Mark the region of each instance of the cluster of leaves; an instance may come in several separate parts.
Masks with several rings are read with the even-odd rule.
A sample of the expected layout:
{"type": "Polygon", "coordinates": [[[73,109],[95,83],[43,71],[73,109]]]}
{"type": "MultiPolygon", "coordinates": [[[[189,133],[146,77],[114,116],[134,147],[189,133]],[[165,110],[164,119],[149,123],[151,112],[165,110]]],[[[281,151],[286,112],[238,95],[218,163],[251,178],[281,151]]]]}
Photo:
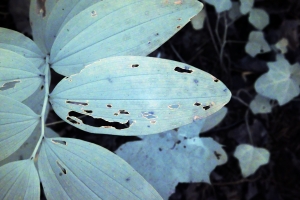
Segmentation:
{"type": "Polygon", "coordinates": [[[207,130],[217,124],[225,115],[226,109],[221,109],[230,99],[231,93],[221,81],[205,72],[183,63],[155,58],[143,57],[152,52],[179,30],[195,15],[201,10],[202,4],[197,1],[158,1],[135,0],[125,1],[73,1],[71,6],[69,1],[47,1],[31,0],[30,17],[34,42],[21,34],[4,28],[0,28],[0,99],[1,103],[0,114],[0,148],[1,152],[0,183],[0,199],[22,198],[27,199],[39,199],[41,180],[47,199],[161,199],[160,195],[166,199],[174,190],[175,185],[180,181],[202,181],[209,182],[209,174],[216,166],[226,162],[227,157],[222,147],[211,139],[200,139],[198,135],[201,130],[207,130]],[[103,133],[117,135],[144,135],[161,133],[160,135],[142,136],[143,141],[124,145],[116,152],[132,165],[134,169],[119,157],[99,146],[79,140],[68,138],[62,138],[45,126],[50,104],[55,112],[66,122],[80,129],[93,133],[103,133]],[[51,77],[50,68],[65,77],[50,94],[49,88],[51,77]],[[162,175],[166,170],[165,164],[177,164],[168,179],[162,180],[162,175]],[[155,154],[149,147],[155,144],[160,154],[155,154]],[[150,158],[143,163],[139,162],[144,155],[150,158]],[[170,160],[166,159],[166,151],[173,155],[170,160]],[[151,170],[152,174],[146,174],[150,171],[144,165],[156,168],[151,170]],[[204,119],[215,113],[218,114],[210,119],[204,119]],[[186,171],[187,164],[191,164],[190,171],[186,171]],[[97,121],[97,127],[89,121],[97,121]],[[159,191],[159,195],[147,180],[159,191]],[[206,169],[200,173],[200,166],[206,169]],[[138,174],[135,169],[146,178],[138,174]],[[161,182],[168,181],[168,185],[161,182]],[[171,130],[180,127],[177,131],[171,130]],[[169,22],[166,27],[165,21],[169,22]]]}

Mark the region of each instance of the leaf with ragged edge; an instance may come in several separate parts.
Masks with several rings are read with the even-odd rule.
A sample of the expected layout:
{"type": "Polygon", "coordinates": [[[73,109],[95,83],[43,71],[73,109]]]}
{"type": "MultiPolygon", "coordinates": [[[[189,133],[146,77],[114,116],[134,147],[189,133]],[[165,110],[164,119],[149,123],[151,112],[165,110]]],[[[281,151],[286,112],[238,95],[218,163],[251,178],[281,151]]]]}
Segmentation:
{"type": "Polygon", "coordinates": [[[268,164],[270,155],[269,151],[263,148],[259,148],[246,144],[240,144],[236,149],[234,153],[234,155],[239,161],[239,162],[243,177],[246,177],[251,175],[262,165],[268,164]]]}
{"type": "Polygon", "coordinates": [[[229,0],[202,0],[205,2],[214,6],[216,10],[217,13],[220,13],[231,9],[232,5],[232,2],[229,0]]]}
{"type": "Polygon", "coordinates": [[[33,112],[30,108],[20,102],[5,96],[0,95],[0,103],[1,101],[0,114],[0,161],[4,159],[10,155],[14,152],[26,141],[33,131],[37,125],[41,118],[33,112]]]}
{"type": "MultiPolygon", "coordinates": [[[[51,49],[50,60],[53,69],[60,74],[67,76],[77,73],[87,64],[91,63],[100,59],[113,56],[134,55],[144,56],[147,55],[156,49],[182,28],[194,16],[201,10],[203,6],[199,1],[193,0],[187,0],[183,1],[171,0],[166,1],[158,0],[154,0],[150,1],[146,0],[117,0],[113,1],[100,1],[81,11],[61,27],[55,38],[54,42],[51,49]]],[[[51,19],[55,20],[52,24],[56,22],[56,16],[51,19]]],[[[50,37],[56,34],[50,32],[50,37]]],[[[48,18],[49,24],[51,17],[48,18]]],[[[49,25],[49,31],[52,26],[49,25]]],[[[58,5],[57,9],[61,8],[58,5]]],[[[56,7],[52,10],[55,11],[56,7]]]]}
{"type": "Polygon", "coordinates": [[[264,38],[264,35],[262,31],[251,31],[251,32],[249,35],[248,41],[245,47],[245,51],[250,55],[253,57],[254,57],[258,54],[260,54],[265,53],[270,51],[271,49],[269,45],[264,38]]]}
{"type": "Polygon", "coordinates": [[[116,153],[130,164],[134,168],[159,192],[163,199],[167,199],[175,190],[175,186],[180,182],[205,182],[210,183],[209,175],[214,168],[227,162],[227,156],[221,145],[210,138],[202,138],[196,137],[188,138],[183,135],[178,134],[174,129],[160,134],[144,136],[142,141],[129,142],[120,146],[116,153]]]}
{"type": "Polygon", "coordinates": [[[0,199],[3,200],[19,199],[30,200],[40,200],[40,183],[38,174],[35,166],[33,160],[23,160],[21,161],[12,162],[0,167],[0,199]]]}
{"type": "Polygon", "coordinates": [[[101,133],[119,135],[142,135],[158,133],[191,123],[195,120],[207,117],[222,108],[230,99],[231,93],[222,82],[209,74],[193,67],[182,63],[162,59],[146,57],[124,56],[103,59],[85,67],[81,72],[64,79],[59,83],[50,95],[50,101],[54,110],[62,119],[80,129],[94,133],[101,133]],[[78,116],[86,116],[81,118],[78,116]]]}
{"type": "Polygon", "coordinates": [[[44,58],[45,56],[40,50],[34,42],[27,37],[20,33],[8,29],[2,28],[0,26],[0,49],[4,49],[7,50],[12,51],[20,55],[25,57],[33,63],[37,68],[44,63],[44,58]]]}
{"type": "Polygon", "coordinates": [[[245,15],[246,14],[251,11],[252,8],[254,4],[254,0],[240,0],[241,4],[240,8],[240,12],[245,15]]]}
{"type": "Polygon", "coordinates": [[[270,103],[270,99],[267,98],[258,94],[257,94],[253,100],[251,102],[249,108],[250,106],[250,108],[254,115],[255,114],[262,113],[260,114],[269,113],[272,111],[272,107],[270,103]]]}
{"type": "Polygon", "coordinates": [[[123,160],[111,152],[97,145],[75,139],[65,138],[53,138],[51,139],[45,138],[42,143],[38,161],[38,167],[39,173],[46,197],[50,200],[57,199],[70,199],[74,200],[91,199],[162,199],[159,195],[149,183],[123,160]]]}
{"type": "Polygon", "coordinates": [[[260,30],[263,30],[269,23],[269,16],[267,12],[261,9],[254,8],[252,9],[251,10],[249,16],[249,22],[256,28],[260,30]]]}
{"type": "MultiPolygon", "coordinates": [[[[26,159],[29,159],[35,148],[41,133],[41,125],[39,124],[34,130],[32,134],[30,136],[21,146],[21,147],[8,157],[0,162],[0,166],[1,166],[10,162],[26,159]]],[[[59,137],[59,135],[51,129],[47,127],[45,129],[45,136],[48,137],[59,137]]]]}
{"type": "Polygon", "coordinates": [[[295,97],[299,95],[300,91],[299,90],[299,85],[297,81],[293,75],[295,70],[294,66],[289,64],[289,62],[281,55],[277,55],[276,62],[268,62],[269,71],[257,79],[255,83],[255,88],[257,92],[261,95],[267,97],[271,99],[275,99],[278,101],[279,105],[283,105],[287,103],[295,97]]]}
{"type": "Polygon", "coordinates": [[[11,97],[19,101],[22,101],[28,97],[37,90],[43,79],[40,72],[36,66],[28,59],[24,57],[17,53],[8,50],[0,49],[0,95],[3,95],[11,97]]]}

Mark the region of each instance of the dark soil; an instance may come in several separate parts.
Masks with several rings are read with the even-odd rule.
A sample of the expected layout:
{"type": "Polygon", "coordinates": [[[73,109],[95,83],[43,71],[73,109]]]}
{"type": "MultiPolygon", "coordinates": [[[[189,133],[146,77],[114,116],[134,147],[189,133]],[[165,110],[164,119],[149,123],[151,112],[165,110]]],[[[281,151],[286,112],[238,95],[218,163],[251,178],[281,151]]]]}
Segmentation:
{"type": "MultiPolygon", "coordinates": [[[[173,200],[181,200],[185,199],[192,200],[200,199],[211,200],[216,199],[223,200],[227,199],[234,200],[295,200],[300,199],[300,101],[299,96],[284,106],[279,106],[274,101],[275,106],[270,114],[252,114],[248,106],[255,95],[254,83],[257,78],[268,70],[266,62],[275,61],[275,52],[262,54],[253,58],[246,54],[244,48],[250,31],[255,30],[253,26],[248,23],[247,15],[240,18],[228,27],[227,43],[224,49],[224,54],[220,58],[220,46],[214,30],[217,22],[217,16],[213,7],[206,5],[209,21],[205,23],[204,29],[195,32],[190,23],[151,55],[156,56],[159,52],[163,58],[184,62],[210,73],[224,82],[232,92],[233,97],[227,106],[229,111],[223,122],[213,129],[200,136],[211,137],[223,145],[229,159],[225,165],[219,166],[211,173],[211,184],[201,183],[180,183],[176,188],[176,192],[169,198],[173,200]],[[271,155],[270,162],[257,170],[254,174],[247,178],[242,177],[237,159],[232,156],[237,145],[246,143],[265,148],[269,150],[271,155]],[[213,44],[213,39],[217,43],[215,48],[213,44]],[[209,27],[213,30],[210,34],[209,27]],[[251,141],[249,135],[253,137],[251,141]]],[[[255,7],[262,8],[270,15],[270,24],[263,30],[268,44],[274,44],[283,37],[287,37],[290,43],[286,57],[292,64],[300,61],[299,36],[300,0],[255,0],[255,7]]],[[[137,139],[134,137],[125,137],[106,135],[88,134],[65,123],[61,123],[51,127],[62,136],[81,139],[100,145],[112,151],[116,150],[120,145],[128,141],[137,139]]],[[[12,11],[8,5],[8,0],[0,0],[0,26],[30,34],[24,25],[20,25],[20,21],[26,24],[28,17],[21,9],[12,11]],[[21,16],[16,17],[19,13],[21,16]]],[[[225,28],[224,14],[221,14],[218,26],[219,34],[222,39],[225,28]]],[[[60,121],[59,117],[51,110],[48,120],[49,122],[60,121]]],[[[53,72],[51,89],[62,77],[53,72]]]]}

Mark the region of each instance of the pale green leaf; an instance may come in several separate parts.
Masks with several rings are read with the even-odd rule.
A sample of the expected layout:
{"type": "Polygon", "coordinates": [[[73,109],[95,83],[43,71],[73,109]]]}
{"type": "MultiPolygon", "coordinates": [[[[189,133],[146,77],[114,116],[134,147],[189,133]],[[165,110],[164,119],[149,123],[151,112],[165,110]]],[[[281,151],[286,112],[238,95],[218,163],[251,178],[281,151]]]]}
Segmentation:
{"type": "Polygon", "coordinates": [[[43,79],[43,77],[37,67],[28,59],[15,52],[3,49],[0,48],[0,95],[9,96],[19,101],[22,101],[28,97],[37,90],[43,79]]]}
{"type": "Polygon", "coordinates": [[[183,135],[178,135],[176,131],[172,130],[164,133],[154,135],[142,136],[143,140],[141,141],[130,142],[122,145],[116,152],[116,153],[128,162],[132,166],[159,192],[163,199],[167,199],[175,190],[176,185],[180,182],[205,182],[210,183],[209,176],[211,172],[217,165],[221,165],[227,162],[227,156],[225,152],[219,144],[210,138],[202,138],[196,137],[188,138],[183,135]]]}
{"type": "MultiPolygon", "coordinates": [[[[30,136],[21,146],[18,150],[17,150],[11,155],[5,159],[1,161],[0,162],[0,166],[1,166],[10,162],[26,159],[29,159],[33,152],[35,148],[41,133],[41,124],[39,123],[36,127],[33,132],[30,136]]],[[[45,136],[48,137],[58,137],[60,136],[51,129],[47,127],[45,129],[45,136]]]]}
{"type": "Polygon", "coordinates": [[[271,49],[270,47],[264,38],[263,32],[259,31],[252,31],[249,36],[248,41],[245,47],[245,51],[250,55],[253,57],[254,57],[258,54],[269,52],[271,49]]]}
{"type": "Polygon", "coordinates": [[[263,96],[267,97],[271,99],[275,99],[278,101],[279,105],[283,105],[287,103],[295,97],[299,95],[300,91],[299,90],[299,85],[295,77],[291,75],[294,74],[294,67],[290,65],[288,61],[281,55],[277,55],[277,62],[268,62],[269,71],[257,79],[255,83],[255,88],[257,92],[263,96]]]}
{"type": "Polygon", "coordinates": [[[201,30],[203,28],[206,17],[206,12],[204,9],[202,10],[195,16],[191,19],[191,23],[194,29],[197,30],[201,30]]]}
{"type": "Polygon", "coordinates": [[[45,56],[36,45],[34,42],[27,37],[22,34],[15,31],[3,28],[0,28],[0,49],[5,49],[11,51],[12,51],[25,57],[33,63],[36,68],[37,66],[37,68],[44,63],[44,58],[45,56]]]}
{"type": "Polygon", "coordinates": [[[272,107],[270,103],[270,99],[267,98],[258,94],[257,94],[253,100],[251,102],[249,107],[253,113],[254,114],[256,114],[261,113],[259,114],[270,113],[272,111],[272,107]]]}
{"type": "Polygon", "coordinates": [[[269,16],[266,11],[265,11],[261,9],[253,8],[250,12],[249,18],[249,22],[256,28],[260,30],[263,30],[269,23],[269,16]]]}
{"type": "Polygon", "coordinates": [[[62,119],[80,129],[94,133],[101,133],[119,135],[142,135],[158,133],[178,127],[206,117],[221,109],[230,99],[231,93],[222,82],[209,74],[193,67],[182,63],[156,58],[128,56],[124,57],[120,56],[103,59],[85,67],[80,73],[64,79],[59,83],[50,95],[50,101],[54,110],[62,119]],[[86,117],[79,118],[82,115],[86,117]]]}
{"type": "Polygon", "coordinates": [[[41,118],[33,112],[30,108],[23,104],[11,98],[0,95],[0,103],[1,101],[0,114],[0,161],[4,159],[10,155],[14,152],[26,141],[33,131],[37,125],[41,118]]]}
{"type": "Polygon", "coordinates": [[[101,147],[94,144],[74,139],[66,138],[54,138],[50,139],[46,138],[43,141],[38,160],[38,165],[39,173],[47,200],[68,199],[76,200],[89,199],[153,199],[158,200],[162,198],[159,195],[149,183],[123,160],[111,152],[101,147]]]}
{"type": "Polygon", "coordinates": [[[254,0],[240,0],[241,4],[240,8],[240,12],[245,15],[246,14],[251,11],[252,8],[254,4],[254,0]]]}
{"type": "Polygon", "coordinates": [[[101,1],[85,9],[68,21],[60,30],[52,46],[50,56],[50,62],[54,70],[62,75],[69,76],[79,72],[85,65],[103,58],[120,55],[139,55],[143,56],[147,55],[156,49],[182,28],[182,27],[189,22],[192,17],[199,13],[203,6],[199,1],[193,0],[186,0],[182,1],[172,0],[165,1],[159,0],[117,0],[113,1],[101,1]]]}
{"type": "Polygon", "coordinates": [[[232,2],[229,0],[202,0],[205,2],[214,6],[216,10],[217,13],[220,13],[231,9],[232,5],[232,2]]]}
{"type": "Polygon", "coordinates": [[[240,144],[236,149],[234,153],[234,155],[239,161],[239,162],[243,177],[246,177],[251,175],[262,165],[266,165],[269,161],[270,155],[269,151],[263,148],[259,148],[246,144],[240,144]]]}
{"type": "Polygon", "coordinates": [[[288,40],[286,38],[282,38],[282,39],[278,41],[275,45],[276,48],[283,54],[287,53],[288,49],[287,48],[289,44],[288,40]]]}
{"type": "Polygon", "coordinates": [[[40,200],[40,183],[38,174],[33,161],[31,160],[24,160],[20,161],[12,162],[0,167],[0,200],[13,200],[17,199],[30,200],[40,200]]]}

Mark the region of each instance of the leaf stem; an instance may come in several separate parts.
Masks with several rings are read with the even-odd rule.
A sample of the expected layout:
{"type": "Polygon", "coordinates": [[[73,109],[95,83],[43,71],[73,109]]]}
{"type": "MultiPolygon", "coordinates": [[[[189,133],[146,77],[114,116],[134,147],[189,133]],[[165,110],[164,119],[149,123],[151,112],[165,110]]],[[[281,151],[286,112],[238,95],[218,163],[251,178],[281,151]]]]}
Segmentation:
{"type": "Polygon", "coordinates": [[[44,73],[45,75],[44,83],[45,85],[45,94],[42,111],[41,114],[41,133],[40,137],[32,154],[30,158],[32,160],[34,160],[34,158],[40,145],[41,145],[42,139],[44,138],[45,128],[45,117],[48,100],[49,92],[49,82],[48,77],[49,79],[49,56],[47,56],[46,59],[46,65],[44,73]]]}

